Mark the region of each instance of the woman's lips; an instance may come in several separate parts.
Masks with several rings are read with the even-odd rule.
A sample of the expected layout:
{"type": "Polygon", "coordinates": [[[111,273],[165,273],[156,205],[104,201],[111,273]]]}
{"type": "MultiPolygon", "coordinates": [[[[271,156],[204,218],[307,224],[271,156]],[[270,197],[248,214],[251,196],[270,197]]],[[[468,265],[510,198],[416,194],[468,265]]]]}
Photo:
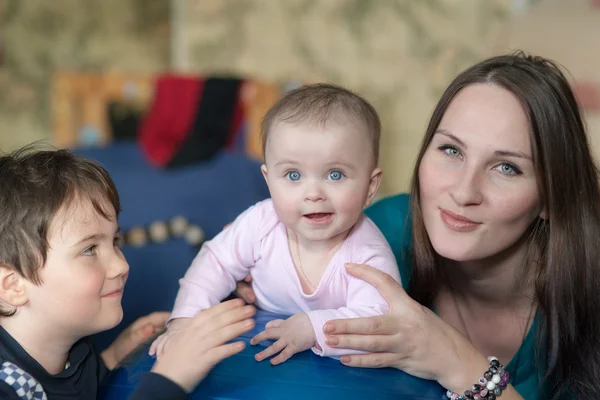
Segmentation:
{"type": "Polygon", "coordinates": [[[463,232],[475,230],[481,223],[471,220],[461,215],[452,212],[448,210],[440,209],[441,218],[446,225],[452,230],[459,232],[463,232]]]}

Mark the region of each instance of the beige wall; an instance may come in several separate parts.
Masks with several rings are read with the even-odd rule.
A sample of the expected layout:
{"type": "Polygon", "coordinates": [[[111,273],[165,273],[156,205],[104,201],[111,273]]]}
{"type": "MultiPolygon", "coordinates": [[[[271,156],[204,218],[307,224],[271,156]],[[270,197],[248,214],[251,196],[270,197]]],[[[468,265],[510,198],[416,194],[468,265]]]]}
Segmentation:
{"type": "MultiPolygon", "coordinates": [[[[232,72],[270,80],[332,81],[360,92],[372,102],[380,112],[384,126],[381,163],[385,173],[382,195],[406,190],[414,159],[430,113],[443,89],[460,70],[489,55],[517,47],[553,58],[565,65],[578,80],[600,82],[600,54],[597,50],[600,36],[600,11],[590,11],[591,0],[435,0],[423,1],[401,0],[326,0],[174,0],[181,8],[181,25],[178,30],[178,63],[185,72],[216,73],[232,72]],[[518,4],[534,6],[516,15],[513,8],[518,4]]],[[[48,119],[49,75],[58,68],[147,72],[159,71],[167,67],[169,49],[168,2],[160,0],[55,0],[48,2],[9,0],[0,3],[11,12],[3,16],[7,57],[4,67],[0,67],[0,150],[6,150],[48,136],[50,128],[48,119]]],[[[600,115],[592,109],[587,115],[596,148],[600,148],[600,115]]]]}
{"type": "Polygon", "coordinates": [[[390,0],[367,1],[345,0],[312,1],[308,0],[257,0],[251,1],[229,0],[187,0],[184,38],[187,44],[187,69],[200,72],[233,71],[273,80],[331,81],[358,91],[374,104],[381,116],[384,127],[381,162],[384,172],[383,195],[406,190],[417,149],[430,113],[442,90],[460,70],[490,53],[491,45],[509,12],[510,0],[438,0],[424,1],[390,0]]]}
{"type": "Polygon", "coordinates": [[[34,141],[48,138],[50,133],[49,106],[52,72],[58,69],[82,69],[94,71],[107,70],[159,71],[166,68],[168,63],[168,32],[169,10],[167,1],[125,0],[58,0],[44,1],[0,0],[0,27],[5,50],[4,64],[0,66],[0,151],[7,151],[34,141]]]}
{"type": "Polygon", "coordinates": [[[503,28],[497,42],[498,51],[513,48],[523,48],[536,54],[550,58],[564,66],[568,75],[575,86],[584,85],[590,90],[591,97],[595,97],[594,105],[586,108],[584,112],[592,145],[597,159],[600,157],[600,0],[545,0],[539,2],[526,13],[512,17],[503,28]]]}

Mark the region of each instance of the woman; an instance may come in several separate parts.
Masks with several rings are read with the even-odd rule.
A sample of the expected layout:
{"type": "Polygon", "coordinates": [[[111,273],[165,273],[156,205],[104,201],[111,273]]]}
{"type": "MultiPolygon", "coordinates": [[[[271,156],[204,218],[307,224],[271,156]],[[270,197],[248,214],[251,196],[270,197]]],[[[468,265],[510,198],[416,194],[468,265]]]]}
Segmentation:
{"type": "Polygon", "coordinates": [[[448,87],[434,111],[417,160],[410,196],[400,195],[383,200],[366,210],[394,248],[408,296],[390,277],[368,266],[348,266],[350,273],[375,285],[391,304],[390,313],[378,317],[330,321],[324,328],[330,345],[367,351],[371,354],[344,356],[341,361],[348,366],[395,367],[419,377],[436,380],[447,389],[449,398],[486,398],[490,399],[600,398],[600,269],[600,195],[597,172],[591,156],[578,106],[565,77],[550,60],[518,54],[491,58],[464,71],[448,87]],[[488,361],[485,356],[496,356],[507,372],[508,386],[497,382],[498,361],[488,361]]]}

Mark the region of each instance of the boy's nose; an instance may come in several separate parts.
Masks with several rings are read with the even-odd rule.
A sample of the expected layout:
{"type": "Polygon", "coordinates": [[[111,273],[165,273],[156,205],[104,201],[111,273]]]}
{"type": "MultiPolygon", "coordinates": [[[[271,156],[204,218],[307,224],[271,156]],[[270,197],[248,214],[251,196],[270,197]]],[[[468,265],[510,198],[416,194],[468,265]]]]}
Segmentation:
{"type": "Polygon", "coordinates": [[[114,257],[111,261],[107,271],[107,276],[110,280],[124,275],[128,273],[129,269],[129,265],[123,255],[120,253],[114,257]]]}

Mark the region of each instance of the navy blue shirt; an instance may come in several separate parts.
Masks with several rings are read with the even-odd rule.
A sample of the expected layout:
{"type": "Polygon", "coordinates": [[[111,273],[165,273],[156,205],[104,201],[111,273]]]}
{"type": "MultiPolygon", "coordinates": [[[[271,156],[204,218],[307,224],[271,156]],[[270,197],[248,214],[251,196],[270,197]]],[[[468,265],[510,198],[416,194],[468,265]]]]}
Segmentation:
{"type": "MultiPolygon", "coordinates": [[[[110,372],[107,368],[92,342],[90,338],[83,338],[72,347],[68,357],[68,368],[55,375],[49,374],[35,359],[30,356],[10,334],[0,327],[0,399],[20,400],[27,397],[20,397],[17,393],[17,388],[27,387],[26,378],[17,379],[18,376],[30,376],[40,384],[46,394],[48,400],[97,399],[98,389],[110,372]],[[6,371],[12,374],[17,380],[6,375],[6,371]]],[[[134,393],[130,396],[129,400],[177,400],[186,398],[186,394],[183,389],[173,382],[163,376],[152,373],[145,373],[134,393]]]]}

